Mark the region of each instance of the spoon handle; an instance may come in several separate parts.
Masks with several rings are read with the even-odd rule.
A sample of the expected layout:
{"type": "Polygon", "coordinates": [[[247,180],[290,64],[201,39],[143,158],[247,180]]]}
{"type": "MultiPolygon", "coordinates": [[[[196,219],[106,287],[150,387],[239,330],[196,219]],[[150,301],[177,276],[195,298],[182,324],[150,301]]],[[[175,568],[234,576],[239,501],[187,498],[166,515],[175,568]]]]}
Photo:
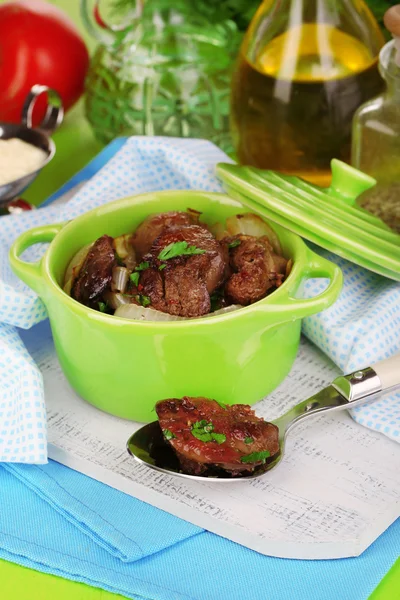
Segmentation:
{"type": "Polygon", "coordinates": [[[284,434],[293,426],[309,416],[314,415],[323,411],[332,410],[348,409],[376,399],[382,394],[400,387],[400,353],[390,358],[379,362],[372,366],[336,378],[331,385],[325,388],[310,398],[294,406],[286,413],[274,421],[274,422],[284,434]]]}

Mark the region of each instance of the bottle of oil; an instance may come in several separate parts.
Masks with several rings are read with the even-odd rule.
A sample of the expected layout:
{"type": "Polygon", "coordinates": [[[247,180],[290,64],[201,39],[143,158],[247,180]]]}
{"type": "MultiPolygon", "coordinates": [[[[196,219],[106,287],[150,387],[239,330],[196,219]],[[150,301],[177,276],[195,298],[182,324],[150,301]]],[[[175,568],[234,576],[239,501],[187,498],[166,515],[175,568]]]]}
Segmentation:
{"type": "Polygon", "coordinates": [[[332,158],[350,161],[351,125],[353,114],[361,104],[381,91],[382,83],[377,67],[378,54],[384,42],[382,33],[372,14],[362,0],[264,0],[252,21],[242,44],[232,83],[231,106],[231,129],[238,159],[241,163],[294,174],[323,186],[330,184],[330,162],[332,158]]]}

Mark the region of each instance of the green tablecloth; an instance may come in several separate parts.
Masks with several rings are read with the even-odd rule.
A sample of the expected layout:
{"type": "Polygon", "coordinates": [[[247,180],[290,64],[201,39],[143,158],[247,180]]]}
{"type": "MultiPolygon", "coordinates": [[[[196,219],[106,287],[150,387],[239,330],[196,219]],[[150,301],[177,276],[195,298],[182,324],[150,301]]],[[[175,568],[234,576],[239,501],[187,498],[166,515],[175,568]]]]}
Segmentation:
{"type": "MultiPolygon", "coordinates": [[[[53,136],[57,149],[56,155],[52,162],[43,170],[34,183],[24,194],[24,198],[35,204],[40,203],[67,181],[93,157],[98,153],[102,146],[95,140],[89,125],[84,118],[82,101],[66,116],[64,124],[53,136]]],[[[121,600],[122,596],[112,594],[99,589],[53,576],[41,573],[0,560],[1,599],[10,600],[121,600]]],[[[400,600],[400,558],[371,596],[369,600],[400,600]]],[[[90,48],[94,47],[94,43],[85,33],[79,19],[79,0],[52,0],[52,3],[64,8],[78,24],[90,48]]],[[[6,1],[0,0],[0,4],[6,1]]]]}

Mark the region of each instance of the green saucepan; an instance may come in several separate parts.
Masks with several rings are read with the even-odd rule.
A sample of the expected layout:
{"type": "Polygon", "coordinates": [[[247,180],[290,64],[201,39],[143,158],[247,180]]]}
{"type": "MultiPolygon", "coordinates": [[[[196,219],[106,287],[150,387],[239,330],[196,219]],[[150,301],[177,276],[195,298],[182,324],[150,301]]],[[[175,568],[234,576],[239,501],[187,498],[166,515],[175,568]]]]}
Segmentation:
{"type": "Polygon", "coordinates": [[[297,235],[271,223],[281,242],[284,255],[294,261],[291,273],[282,286],[264,299],[250,306],[224,315],[177,322],[138,322],[107,315],[88,308],[69,297],[62,289],[63,276],[69,261],[81,247],[106,234],[114,237],[134,230],[147,215],[166,211],[194,209],[203,212],[202,220],[210,224],[247,211],[240,203],[222,194],[186,191],[166,191],[125,198],[94,209],[70,222],[34,228],[21,235],[12,246],[10,253],[11,266],[17,275],[41,297],[48,311],[56,349],[61,366],[70,384],[81,397],[100,409],[117,416],[143,422],[155,420],[154,403],[161,399],[186,395],[211,397],[223,402],[253,404],[273,390],[289,372],[297,352],[302,318],[324,310],[334,302],[341,290],[342,274],[337,266],[313,253],[297,235]],[[305,279],[315,277],[329,278],[329,285],[319,296],[309,299],[295,299],[305,279]],[[36,263],[25,262],[18,257],[32,244],[51,242],[42,259],[36,263]]]}

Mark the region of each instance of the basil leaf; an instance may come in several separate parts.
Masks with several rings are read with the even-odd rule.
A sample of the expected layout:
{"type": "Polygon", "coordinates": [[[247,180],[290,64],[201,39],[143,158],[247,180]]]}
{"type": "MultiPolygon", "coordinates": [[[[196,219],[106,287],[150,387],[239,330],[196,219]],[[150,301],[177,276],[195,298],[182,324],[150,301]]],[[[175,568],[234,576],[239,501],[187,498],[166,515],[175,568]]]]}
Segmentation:
{"type": "Polygon", "coordinates": [[[166,440],[170,440],[176,437],[175,434],[168,429],[164,429],[163,432],[163,434],[166,440]]]}
{"type": "Polygon", "coordinates": [[[246,463],[265,462],[265,459],[269,457],[271,452],[267,451],[261,451],[259,452],[255,452],[241,457],[241,459],[240,459],[242,463],[246,463]]]}

